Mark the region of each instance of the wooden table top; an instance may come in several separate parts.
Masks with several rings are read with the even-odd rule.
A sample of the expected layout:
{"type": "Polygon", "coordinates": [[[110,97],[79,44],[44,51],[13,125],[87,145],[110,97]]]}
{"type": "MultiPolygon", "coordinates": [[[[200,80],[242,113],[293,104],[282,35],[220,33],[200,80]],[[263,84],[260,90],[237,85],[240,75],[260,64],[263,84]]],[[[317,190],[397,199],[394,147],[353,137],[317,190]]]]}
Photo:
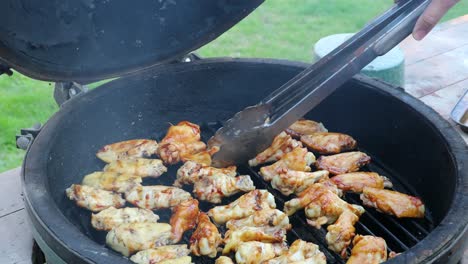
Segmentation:
{"type": "MultiPolygon", "coordinates": [[[[444,117],[449,119],[449,115],[456,102],[468,87],[468,15],[441,24],[425,39],[420,42],[415,41],[410,37],[401,44],[401,48],[404,50],[406,59],[405,64],[406,84],[404,88],[407,92],[421,100],[433,108],[444,117]]],[[[18,168],[0,174],[0,193],[2,197],[0,201],[0,255],[0,263],[31,263],[32,236],[29,224],[26,219],[26,215],[22,199],[21,190],[20,169],[18,168]]],[[[468,263],[468,250],[462,263],[468,263]]],[[[467,143],[468,136],[458,129],[467,143]]]]}

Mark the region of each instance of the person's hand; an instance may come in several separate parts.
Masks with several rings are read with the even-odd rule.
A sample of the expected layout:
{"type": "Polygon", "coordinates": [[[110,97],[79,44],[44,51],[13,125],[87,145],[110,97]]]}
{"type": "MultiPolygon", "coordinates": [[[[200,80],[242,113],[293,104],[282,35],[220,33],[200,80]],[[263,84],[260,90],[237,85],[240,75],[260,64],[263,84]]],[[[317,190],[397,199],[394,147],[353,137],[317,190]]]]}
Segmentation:
{"type": "Polygon", "coordinates": [[[461,0],[433,0],[429,5],[422,15],[418,20],[413,30],[413,35],[414,39],[419,40],[423,39],[432,29],[443,16],[446,12],[461,0]]]}

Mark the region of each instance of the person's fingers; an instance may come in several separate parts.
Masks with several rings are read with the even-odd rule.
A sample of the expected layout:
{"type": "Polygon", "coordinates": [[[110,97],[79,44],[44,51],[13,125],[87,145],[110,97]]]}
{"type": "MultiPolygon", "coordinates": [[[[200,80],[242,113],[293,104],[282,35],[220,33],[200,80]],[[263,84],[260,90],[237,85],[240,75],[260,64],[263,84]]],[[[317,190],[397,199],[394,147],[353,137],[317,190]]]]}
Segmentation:
{"type": "Polygon", "coordinates": [[[413,30],[413,36],[416,40],[420,40],[424,38],[432,29],[448,10],[456,4],[460,0],[433,0],[429,5],[422,15],[418,20],[413,30]]]}

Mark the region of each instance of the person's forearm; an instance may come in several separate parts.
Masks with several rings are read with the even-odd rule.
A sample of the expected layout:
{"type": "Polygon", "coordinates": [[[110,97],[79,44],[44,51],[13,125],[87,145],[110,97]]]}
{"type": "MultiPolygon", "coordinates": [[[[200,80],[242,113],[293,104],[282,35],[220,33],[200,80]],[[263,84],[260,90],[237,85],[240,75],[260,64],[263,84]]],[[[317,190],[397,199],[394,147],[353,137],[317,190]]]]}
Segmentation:
{"type": "Polygon", "coordinates": [[[416,40],[420,40],[424,38],[432,29],[449,9],[453,7],[457,3],[461,0],[433,0],[429,5],[422,15],[418,20],[414,28],[413,32],[413,36],[416,40]]]}

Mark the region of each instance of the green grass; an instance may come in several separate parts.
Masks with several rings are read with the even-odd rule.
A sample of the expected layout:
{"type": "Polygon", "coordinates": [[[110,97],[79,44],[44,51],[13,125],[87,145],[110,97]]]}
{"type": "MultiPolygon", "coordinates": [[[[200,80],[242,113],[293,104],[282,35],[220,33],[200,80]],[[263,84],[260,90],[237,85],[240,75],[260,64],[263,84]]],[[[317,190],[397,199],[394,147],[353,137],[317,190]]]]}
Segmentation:
{"type": "MultiPolygon", "coordinates": [[[[392,0],[357,0],[353,1],[345,0],[268,0],[248,17],[216,40],[199,50],[200,55],[207,57],[225,56],[238,57],[263,57],[310,61],[313,44],[322,37],[331,34],[357,31],[368,21],[391,5],[392,0]]],[[[24,151],[16,149],[14,138],[19,129],[31,126],[36,122],[44,122],[58,109],[53,99],[53,87],[50,83],[33,80],[16,73],[12,77],[0,76],[0,172],[19,166],[24,155],[24,151]]],[[[444,21],[467,13],[468,7],[468,1],[462,1],[445,16],[444,21]]]]}

